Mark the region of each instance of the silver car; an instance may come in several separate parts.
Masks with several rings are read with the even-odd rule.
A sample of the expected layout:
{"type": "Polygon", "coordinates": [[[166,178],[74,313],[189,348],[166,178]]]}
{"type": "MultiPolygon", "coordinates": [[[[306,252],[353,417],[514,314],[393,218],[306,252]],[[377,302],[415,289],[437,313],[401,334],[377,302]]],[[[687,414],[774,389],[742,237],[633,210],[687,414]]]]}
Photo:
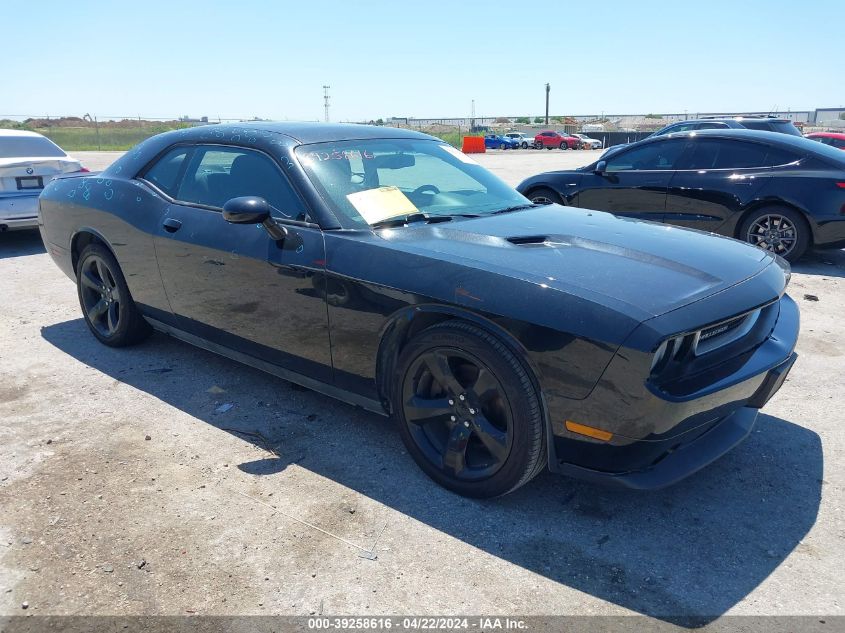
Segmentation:
{"type": "Polygon", "coordinates": [[[29,131],[0,129],[0,232],[17,229],[34,228],[38,226],[38,198],[44,187],[55,176],[66,173],[85,171],[80,162],[70,157],[59,147],[41,134],[29,131]]]}
{"type": "Polygon", "coordinates": [[[582,142],[582,148],[597,149],[602,149],[603,145],[602,141],[598,139],[592,138],[584,134],[580,133],[574,133],[571,135],[579,138],[582,142]]]}
{"type": "Polygon", "coordinates": [[[528,136],[523,133],[515,132],[507,133],[506,132],[505,136],[514,140],[519,143],[519,148],[526,149],[533,147],[534,143],[534,138],[528,136]]]}

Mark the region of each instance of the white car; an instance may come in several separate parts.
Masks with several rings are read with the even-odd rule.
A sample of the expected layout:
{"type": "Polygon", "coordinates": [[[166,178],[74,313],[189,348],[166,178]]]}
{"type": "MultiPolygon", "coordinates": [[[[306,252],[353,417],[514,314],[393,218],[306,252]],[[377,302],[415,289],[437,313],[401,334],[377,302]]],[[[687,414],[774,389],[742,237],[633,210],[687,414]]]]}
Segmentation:
{"type": "Polygon", "coordinates": [[[602,149],[603,145],[601,140],[592,138],[584,134],[580,133],[575,133],[571,135],[579,138],[582,142],[582,148],[597,149],[602,149]]]}
{"type": "Polygon", "coordinates": [[[519,143],[519,147],[523,149],[527,149],[534,146],[534,138],[528,136],[523,133],[512,132],[504,134],[507,137],[513,139],[519,143]]]}
{"type": "Polygon", "coordinates": [[[0,129],[0,232],[17,229],[34,228],[38,226],[38,198],[44,187],[54,177],[61,174],[85,171],[80,162],[68,156],[61,148],[45,137],[37,133],[29,131],[0,129]]]}

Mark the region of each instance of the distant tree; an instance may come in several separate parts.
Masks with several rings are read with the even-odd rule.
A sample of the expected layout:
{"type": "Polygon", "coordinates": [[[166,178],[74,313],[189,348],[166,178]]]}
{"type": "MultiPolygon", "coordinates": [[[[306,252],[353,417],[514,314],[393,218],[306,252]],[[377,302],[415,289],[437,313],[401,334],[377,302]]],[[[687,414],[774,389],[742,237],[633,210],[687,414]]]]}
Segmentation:
{"type": "Polygon", "coordinates": [[[646,115],[645,114],[645,118],[650,119],[661,119],[663,118],[659,115],[653,114],[654,113],[650,113],[646,115]]]}
{"type": "Polygon", "coordinates": [[[381,118],[380,118],[376,120],[375,124],[379,126],[383,126],[384,124],[384,120],[381,118]]]}
{"type": "Polygon", "coordinates": [[[544,122],[544,118],[538,116],[534,118],[534,123],[542,123],[544,122]]]}
{"type": "Polygon", "coordinates": [[[839,119],[841,120],[845,120],[845,112],[841,113],[840,112],[839,119]]]}
{"type": "Polygon", "coordinates": [[[509,118],[503,117],[499,117],[495,119],[495,123],[506,124],[510,123],[511,122],[509,118]]]}
{"type": "Polygon", "coordinates": [[[530,118],[528,117],[519,117],[514,120],[518,124],[530,124],[530,118]]]}

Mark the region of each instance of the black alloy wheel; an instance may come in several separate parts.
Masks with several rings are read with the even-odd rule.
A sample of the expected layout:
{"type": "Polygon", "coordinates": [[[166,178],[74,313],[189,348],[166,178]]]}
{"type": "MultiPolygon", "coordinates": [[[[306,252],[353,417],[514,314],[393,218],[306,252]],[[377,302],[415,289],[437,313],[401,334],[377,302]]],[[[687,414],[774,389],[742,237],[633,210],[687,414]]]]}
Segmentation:
{"type": "Polygon", "coordinates": [[[138,310],[133,301],[120,268],[111,252],[101,244],[91,244],[85,248],[79,259],[77,266],[77,280],[78,296],[85,321],[96,338],[107,345],[119,347],[134,344],[146,338],[152,330],[138,310]]]}
{"type": "Polygon", "coordinates": [[[97,255],[92,255],[86,259],[81,267],[80,275],[82,306],[90,325],[104,337],[113,336],[117,330],[121,312],[122,296],[113,275],[105,261],[97,255]]]}
{"type": "Polygon", "coordinates": [[[417,444],[431,462],[437,464],[458,479],[475,480],[490,476],[500,469],[506,460],[511,448],[513,424],[510,406],[500,382],[481,361],[461,350],[452,348],[434,348],[417,357],[409,369],[409,377],[403,385],[403,398],[405,419],[417,444]]]}
{"type": "Polygon", "coordinates": [[[504,494],[529,481],[544,464],[542,450],[543,428],[539,402],[530,379],[517,358],[496,339],[484,331],[464,322],[448,322],[425,330],[405,348],[399,362],[400,381],[394,401],[399,403],[402,437],[411,454],[425,472],[443,486],[466,496],[489,497],[504,494]]]}

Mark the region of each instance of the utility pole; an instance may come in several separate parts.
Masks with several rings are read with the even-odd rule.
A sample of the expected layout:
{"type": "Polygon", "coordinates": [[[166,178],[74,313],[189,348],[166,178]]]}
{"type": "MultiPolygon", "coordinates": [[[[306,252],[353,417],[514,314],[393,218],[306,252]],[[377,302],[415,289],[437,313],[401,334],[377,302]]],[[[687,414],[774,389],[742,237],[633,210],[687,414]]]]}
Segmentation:
{"type": "Polygon", "coordinates": [[[549,102],[550,84],[546,82],[545,87],[545,125],[548,126],[549,124],[549,102]]]}
{"type": "Polygon", "coordinates": [[[325,122],[329,122],[329,107],[330,97],[329,93],[330,85],[323,85],[322,87],[324,91],[324,102],[325,122]]]}
{"type": "Polygon", "coordinates": [[[475,103],[474,98],[471,102],[471,106],[470,127],[470,132],[471,134],[474,130],[476,125],[475,122],[475,103]]]}

